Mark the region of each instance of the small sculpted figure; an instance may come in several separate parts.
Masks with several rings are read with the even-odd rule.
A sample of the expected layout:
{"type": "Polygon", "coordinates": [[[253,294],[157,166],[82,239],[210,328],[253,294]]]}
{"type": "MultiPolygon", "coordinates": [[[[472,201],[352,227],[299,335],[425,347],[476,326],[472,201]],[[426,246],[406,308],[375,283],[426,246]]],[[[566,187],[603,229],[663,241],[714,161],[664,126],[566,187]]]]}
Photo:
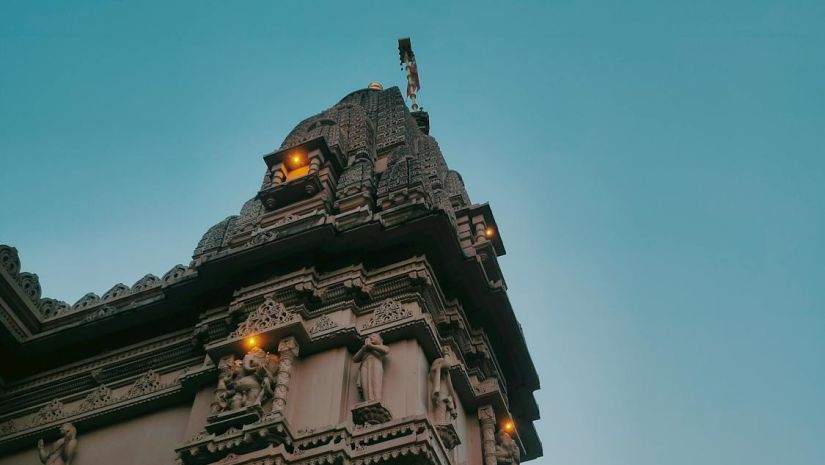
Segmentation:
{"type": "Polygon", "coordinates": [[[234,393],[230,388],[234,377],[233,360],[223,362],[219,369],[219,377],[212,404],[211,405],[211,413],[215,414],[228,410],[230,399],[234,393]]]}
{"type": "Polygon", "coordinates": [[[430,398],[433,406],[433,418],[436,424],[443,424],[448,423],[457,417],[454,398],[451,393],[451,386],[449,374],[449,362],[444,358],[438,358],[432,363],[429,375],[430,398]]]}
{"type": "Polygon", "coordinates": [[[77,446],[76,431],[75,427],[69,423],[65,423],[60,427],[61,437],[53,443],[50,447],[46,447],[42,438],[38,441],[37,445],[40,461],[45,465],[70,465],[77,446]]]}
{"type": "Polygon", "coordinates": [[[380,402],[382,398],[383,370],[383,360],[391,350],[384,344],[380,335],[376,333],[372,333],[366,339],[364,345],[355,355],[353,359],[356,363],[360,363],[359,372],[359,376],[357,384],[362,400],[380,402]]]}
{"type": "Polygon", "coordinates": [[[242,359],[238,376],[234,381],[234,387],[233,406],[244,407],[260,404],[272,396],[275,372],[277,368],[270,367],[274,358],[256,346],[248,352],[242,359]]]}
{"type": "Polygon", "coordinates": [[[272,398],[277,368],[277,356],[267,353],[256,346],[248,352],[242,359],[231,359],[221,364],[218,382],[211,407],[211,413],[215,414],[261,404],[272,398]]]}
{"type": "Polygon", "coordinates": [[[516,443],[507,432],[503,430],[499,430],[496,437],[496,456],[498,464],[517,465],[520,463],[520,451],[518,446],[516,443]]]}

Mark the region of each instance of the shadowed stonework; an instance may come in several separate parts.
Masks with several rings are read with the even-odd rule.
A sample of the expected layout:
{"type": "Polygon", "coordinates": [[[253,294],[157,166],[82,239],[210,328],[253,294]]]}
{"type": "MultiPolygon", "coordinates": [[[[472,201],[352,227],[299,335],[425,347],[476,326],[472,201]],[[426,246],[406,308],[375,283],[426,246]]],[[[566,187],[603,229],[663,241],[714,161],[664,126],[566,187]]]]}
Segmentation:
{"type": "Polygon", "coordinates": [[[470,202],[459,173],[449,170],[435,139],[429,136],[429,115],[421,111],[410,113],[398,88],[371,87],[349,94],[331,108],[299,123],[277,150],[264,156],[266,167],[258,194],[202,235],[189,266],[177,265],[161,277],[148,275],[131,286],[117,284],[101,296],[89,293],[72,305],[42,296],[37,275],[22,270],[16,249],[0,245],[0,465],[30,463],[93,465],[98,463],[259,464],[516,464],[543,454],[533,424],[539,413],[533,395],[539,382],[507,295],[497,257],[506,253],[490,207],[470,202]]]}

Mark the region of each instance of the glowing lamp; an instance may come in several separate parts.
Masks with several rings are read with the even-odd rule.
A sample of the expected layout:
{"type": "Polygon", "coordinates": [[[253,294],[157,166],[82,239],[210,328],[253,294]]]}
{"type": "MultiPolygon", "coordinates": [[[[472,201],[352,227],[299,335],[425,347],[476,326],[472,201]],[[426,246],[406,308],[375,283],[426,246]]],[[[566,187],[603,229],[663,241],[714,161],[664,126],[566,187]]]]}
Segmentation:
{"type": "Polygon", "coordinates": [[[512,433],[514,430],[514,425],[512,421],[508,421],[504,424],[504,428],[505,432],[510,433],[512,433]]]}
{"type": "Polygon", "coordinates": [[[290,171],[306,166],[308,163],[307,157],[304,153],[296,152],[291,154],[287,157],[286,162],[287,167],[290,171]]]}
{"type": "Polygon", "coordinates": [[[488,227],[484,230],[484,234],[487,239],[491,239],[494,237],[495,233],[495,229],[491,226],[489,227],[488,227]]]}
{"type": "Polygon", "coordinates": [[[246,344],[250,347],[255,347],[255,346],[257,342],[255,337],[248,337],[246,340],[246,344]]]}

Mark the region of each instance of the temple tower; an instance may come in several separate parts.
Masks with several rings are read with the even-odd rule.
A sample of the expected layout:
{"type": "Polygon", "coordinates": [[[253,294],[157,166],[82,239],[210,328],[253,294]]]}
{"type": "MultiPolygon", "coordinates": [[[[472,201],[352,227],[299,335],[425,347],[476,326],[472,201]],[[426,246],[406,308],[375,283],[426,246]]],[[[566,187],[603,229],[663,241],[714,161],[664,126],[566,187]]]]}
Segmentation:
{"type": "Polygon", "coordinates": [[[298,123],[277,150],[265,155],[261,189],[232,216],[220,221],[203,235],[188,265],[177,265],[161,277],[148,275],[130,287],[120,283],[102,296],[88,294],[73,305],[42,297],[36,275],[22,272],[15,248],[0,246],[0,377],[0,465],[69,458],[74,465],[160,463],[193,464],[368,464],[501,465],[530,460],[543,453],[532,422],[539,417],[533,394],[539,382],[508,297],[497,258],[506,252],[490,206],[471,202],[459,174],[449,169],[435,139],[429,135],[429,116],[421,111],[411,114],[399,89],[373,85],[351,93],[326,110],[298,123]]]}

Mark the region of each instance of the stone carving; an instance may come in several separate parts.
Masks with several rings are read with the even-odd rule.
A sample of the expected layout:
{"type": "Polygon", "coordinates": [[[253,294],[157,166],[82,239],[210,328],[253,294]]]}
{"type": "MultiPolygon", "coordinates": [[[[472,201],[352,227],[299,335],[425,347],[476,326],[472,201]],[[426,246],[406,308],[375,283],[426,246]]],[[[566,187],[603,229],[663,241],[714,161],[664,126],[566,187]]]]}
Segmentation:
{"type": "Polygon", "coordinates": [[[42,298],[39,303],[39,309],[42,316],[47,319],[61,315],[70,311],[71,307],[68,303],[54,299],[48,298],[42,298]]]}
{"type": "Polygon", "coordinates": [[[139,280],[132,286],[131,291],[133,293],[137,293],[157,286],[161,284],[160,278],[152,274],[147,274],[139,280]]]}
{"type": "Polygon", "coordinates": [[[75,453],[77,447],[76,428],[70,423],[64,423],[60,428],[61,437],[48,447],[46,447],[43,439],[40,439],[37,444],[40,461],[45,465],[70,465],[75,453]]]}
{"type": "Polygon", "coordinates": [[[283,412],[286,402],[293,364],[298,355],[299,351],[297,340],[293,337],[288,337],[281,340],[278,347],[279,360],[275,386],[272,412],[283,412]]]}
{"type": "Polygon", "coordinates": [[[232,382],[235,377],[236,371],[236,367],[234,358],[228,358],[221,361],[219,365],[219,370],[218,383],[213,397],[213,401],[211,405],[211,411],[212,415],[229,410],[230,397],[235,393],[229,389],[233,386],[232,382]]]}
{"type": "Polygon", "coordinates": [[[243,228],[256,224],[258,222],[263,211],[263,206],[260,200],[256,198],[253,198],[246,202],[242,207],[239,216],[236,221],[236,228],[239,230],[243,230],[243,228]]]}
{"type": "Polygon", "coordinates": [[[390,412],[378,402],[364,402],[355,406],[352,411],[353,423],[358,426],[369,425],[375,425],[388,422],[393,419],[390,412]]]}
{"type": "Polygon", "coordinates": [[[0,437],[12,434],[18,431],[12,419],[0,424],[0,437]]]}
{"type": "Polygon", "coordinates": [[[518,465],[520,462],[520,452],[519,447],[507,432],[500,429],[496,436],[495,454],[498,465],[518,465]]]}
{"type": "Polygon", "coordinates": [[[201,346],[207,342],[209,338],[209,325],[205,323],[201,323],[196,325],[193,331],[192,338],[192,342],[193,346],[197,347],[201,346]]]}
{"type": "Polygon", "coordinates": [[[102,299],[94,293],[88,293],[80,298],[72,307],[73,310],[81,310],[92,306],[96,304],[102,299]]]}
{"type": "Polygon", "coordinates": [[[166,273],[163,275],[162,280],[165,283],[169,283],[177,280],[181,278],[186,273],[186,269],[182,264],[176,265],[166,273]]]}
{"type": "Polygon", "coordinates": [[[357,383],[357,387],[363,401],[369,402],[374,401],[379,403],[382,399],[383,375],[383,361],[390,351],[389,347],[383,344],[381,336],[377,333],[371,333],[366,339],[363,347],[353,356],[353,362],[360,363],[359,370],[359,377],[357,383]]]}
{"type": "Polygon", "coordinates": [[[203,254],[219,248],[224,243],[225,237],[231,229],[232,224],[238,217],[233,215],[224,219],[224,220],[213,226],[204,234],[193,252],[193,258],[197,257],[203,254]]]}
{"type": "Polygon", "coordinates": [[[293,321],[295,317],[295,313],[288,310],[281,302],[276,302],[268,296],[263,303],[254,311],[248,317],[235,331],[230,334],[229,338],[245,337],[251,335],[257,334],[271,328],[293,321]]]}
{"type": "Polygon", "coordinates": [[[94,310],[85,316],[85,321],[90,322],[103,317],[113,314],[115,310],[111,307],[105,304],[99,308],[94,310]]]}
{"type": "Polygon", "coordinates": [[[486,405],[478,408],[478,415],[481,428],[483,465],[497,465],[496,444],[495,433],[496,419],[494,410],[491,405],[486,405]]]}
{"type": "Polygon", "coordinates": [[[246,245],[250,247],[262,244],[270,241],[276,239],[279,235],[278,231],[270,229],[258,233],[249,240],[246,245]]]}
{"type": "Polygon", "coordinates": [[[452,449],[461,443],[452,421],[458,416],[455,406],[455,400],[449,372],[450,364],[446,358],[437,358],[431,365],[428,378],[428,383],[431,405],[430,412],[439,435],[447,450],[452,449]]]}
{"type": "Polygon", "coordinates": [[[125,295],[129,294],[130,288],[122,283],[118,283],[111,288],[102,295],[102,300],[109,302],[108,301],[114,300],[125,295]]]}
{"type": "Polygon", "coordinates": [[[29,298],[32,302],[37,303],[41,296],[41,288],[38,276],[33,273],[23,272],[15,277],[22,290],[29,298]]]}
{"type": "Polygon", "coordinates": [[[211,407],[212,415],[248,407],[261,405],[273,396],[274,392],[277,357],[267,353],[255,346],[240,361],[231,356],[221,362],[218,383],[211,407]]]}
{"type": "Polygon", "coordinates": [[[372,425],[386,422],[392,419],[391,413],[381,404],[383,381],[383,360],[388,354],[390,350],[384,343],[379,333],[373,333],[367,336],[363,346],[353,357],[354,362],[359,363],[359,375],[357,381],[357,387],[362,403],[356,405],[352,411],[353,421],[356,425],[372,425]]]}
{"type": "Polygon", "coordinates": [[[13,276],[19,273],[21,269],[21,266],[18,253],[16,248],[6,245],[0,245],[0,264],[9,274],[13,276]]]}
{"type": "Polygon", "coordinates": [[[131,398],[135,397],[156,391],[162,388],[163,386],[160,382],[160,377],[152,368],[149,371],[136,380],[134,384],[130,388],[125,397],[126,398],[131,398]]]}
{"type": "Polygon", "coordinates": [[[32,426],[36,426],[53,422],[66,416],[64,405],[58,399],[54,399],[42,407],[32,419],[32,426]]]}
{"type": "Polygon", "coordinates": [[[84,412],[96,409],[113,403],[116,399],[113,397],[110,389],[104,385],[101,385],[90,393],[83,401],[78,408],[78,412],[84,412]]]}
{"type": "Polygon", "coordinates": [[[314,334],[324,332],[338,327],[338,324],[330,318],[325,314],[319,318],[309,331],[310,334],[314,334]]]}
{"type": "Polygon", "coordinates": [[[431,365],[429,376],[429,384],[430,398],[432,405],[433,420],[438,424],[449,423],[458,416],[455,407],[455,401],[452,392],[452,386],[450,380],[449,369],[450,365],[445,358],[437,358],[431,365]]]}
{"type": "Polygon", "coordinates": [[[392,322],[412,317],[412,313],[401,305],[397,300],[389,299],[382,303],[380,307],[374,312],[372,316],[362,327],[362,329],[368,329],[386,324],[392,322]]]}

